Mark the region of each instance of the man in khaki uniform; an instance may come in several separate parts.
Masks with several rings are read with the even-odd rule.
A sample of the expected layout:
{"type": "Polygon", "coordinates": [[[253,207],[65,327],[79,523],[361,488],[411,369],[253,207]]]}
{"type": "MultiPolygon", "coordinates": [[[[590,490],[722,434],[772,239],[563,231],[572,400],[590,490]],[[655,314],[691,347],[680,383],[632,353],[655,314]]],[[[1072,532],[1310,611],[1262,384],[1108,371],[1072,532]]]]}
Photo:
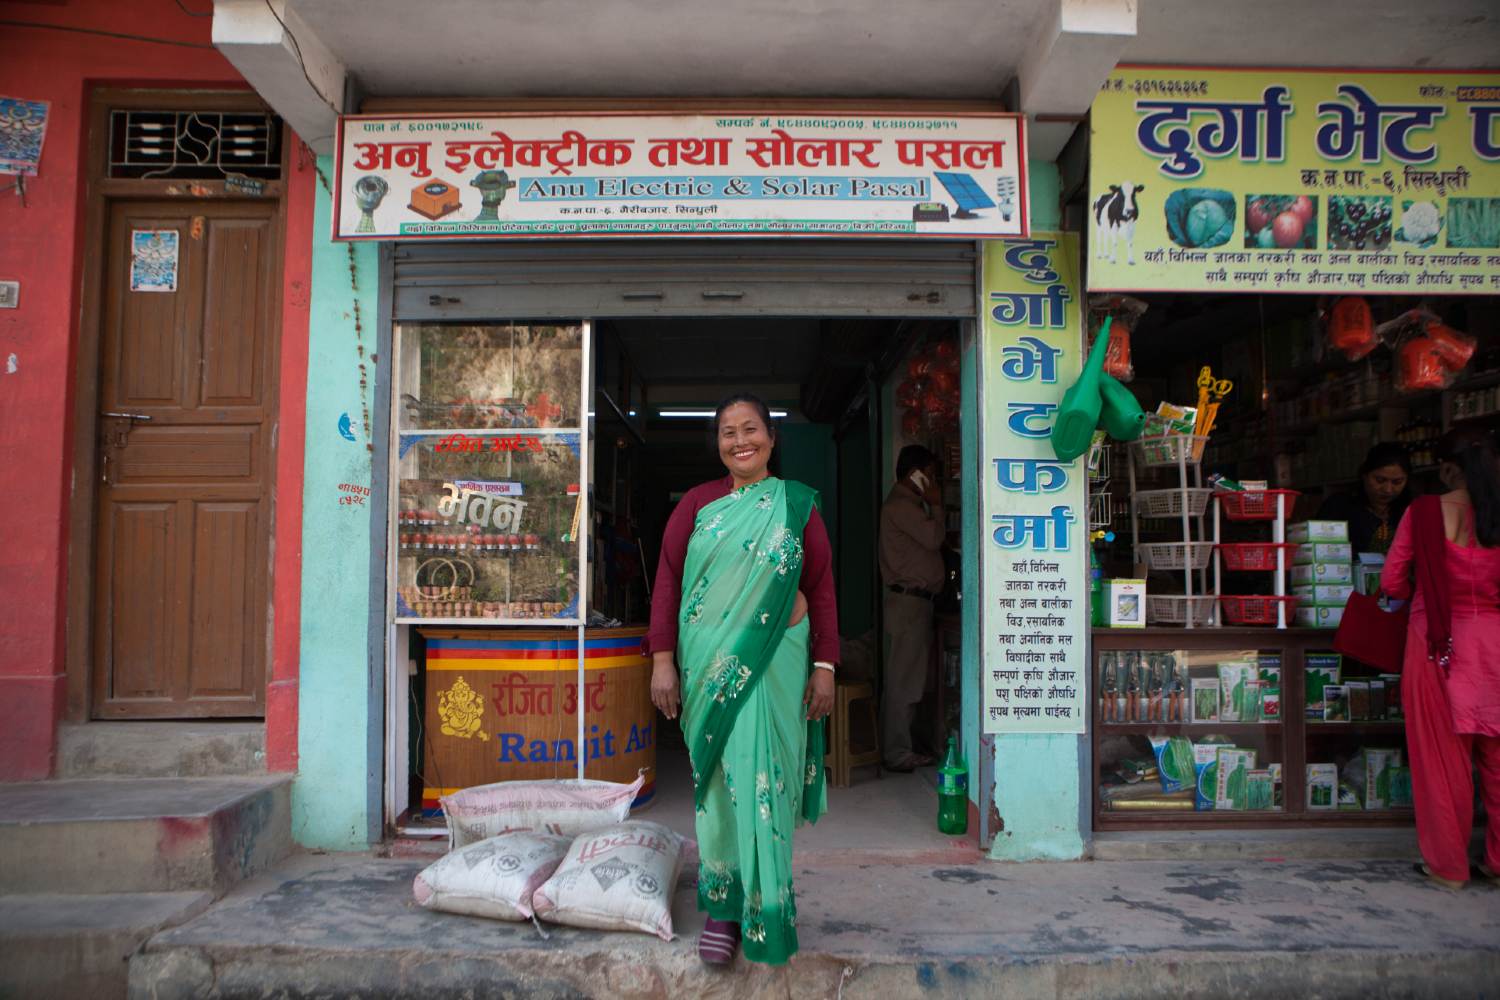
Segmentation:
{"type": "Polygon", "coordinates": [[[946,572],[941,550],[946,533],[937,457],[925,447],[914,445],[904,447],[897,458],[896,483],[882,506],[879,534],[879,563],[883,587],[884,630],[887,640],[887,654],[884,666],[881,710],[883,755],[887,769],[904,772],[933,763],[931,757],[913,752],[911,730],[915,709],[923,695],[928,674],[933,630],[934,602],[943,588],[946,572]]]}

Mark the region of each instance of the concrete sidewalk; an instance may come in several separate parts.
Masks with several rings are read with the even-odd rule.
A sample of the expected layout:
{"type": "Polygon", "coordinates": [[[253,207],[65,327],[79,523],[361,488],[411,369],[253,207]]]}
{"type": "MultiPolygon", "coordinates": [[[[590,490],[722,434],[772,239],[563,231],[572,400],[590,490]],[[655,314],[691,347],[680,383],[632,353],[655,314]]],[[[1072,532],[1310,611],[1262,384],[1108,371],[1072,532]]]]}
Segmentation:
{"type": "Polygon", "coordinates": [[[1480,884],[1455,894],[1428,885],[1403,861],[1090,862],[1027,865],[918,863],[896,854],[848,859],[824,853],[799,859],[797,878],[802,952],[782,970],[738,963],[730,972],[707,971],[695,958],[695,938],[703,920],[694,910],[690,873],[679,882],[674,909],[679,938],[671,943],[643,935],[549,928],[547,941],[531,926],[427,912],[412,903],[410,882],[424,861],[356,855],[301,855],[242,885],[206,913],[154,937],[130,962],[131,997],[165,1000],[193,997],[870,997],[1493,997],[1500,992],[1500,888],[1480,884]]]}

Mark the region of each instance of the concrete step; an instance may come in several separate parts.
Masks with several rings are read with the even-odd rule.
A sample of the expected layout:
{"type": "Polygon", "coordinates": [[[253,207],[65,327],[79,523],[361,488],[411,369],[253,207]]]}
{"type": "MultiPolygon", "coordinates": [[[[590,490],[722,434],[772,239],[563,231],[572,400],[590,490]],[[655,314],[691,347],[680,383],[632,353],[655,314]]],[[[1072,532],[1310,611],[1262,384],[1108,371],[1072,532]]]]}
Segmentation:
{"type": "Polygon", "coordinates": [[[203,721],[133,722],[95,722],[61,725],[59,733],[57,778],[131,777],[198,777],[228,775],[256,775],[265,773],[265,726],[263,722],[207,722],[203,721]]]}
{"type": "Polygon", "coordinates": [[[1491,997],[1500,978],[1500,888],[1480,884],[1450,894],[1411,872],[1409,861],[975,863],[960,865],[919,861],[876,865],[828,859],[796,865],[800,953],[783,967],[754,966],[739,958],[731,970],[708,969],[695,956],[701,927],[691,869],[678,882],[673,908],[676,939],[549,926],[544,940],[532,926],[439,913],[413,905],[412,880],[426,860],[300,854],[240,886],[200,916],[153,936],[130,961],[129,996],[141,1000],[266,997],[497,998],[700,997],[706,1000],[1057,997],[1084,1000],[1156,997],[1239,998],[1491,997]]]}
{"type": "MultiPolygon", "coordinates": [[[[1414,826],[1381,828],[1331,827],[1322,829],[1153,831],[1095,833],[1090,857],[1096,861],[1252,861],[1418,859],[1419,854],[1414,826]]],[[[1482,852],[1482,827],[1472,836],[1475,856],[1482,852]]]]}
{"type": "Polygon", "coordinates": [[[257,777],[102,779],[0,784],[0,893],[71,893],[170,892],[193,889],[222,893],[236,882],[279,861],[290,849],[290,776],[257,777]]]}
{"type": "Polygon", "coordinates": [[[150,935],[200,914],[212,903],[212,893],[205,891],[157,893],[125,893],[101,895],[35,894],[0,896],[0,997],[35,998],[90,998],[94,1000],[126,996],[128,959],[150,935]]]}

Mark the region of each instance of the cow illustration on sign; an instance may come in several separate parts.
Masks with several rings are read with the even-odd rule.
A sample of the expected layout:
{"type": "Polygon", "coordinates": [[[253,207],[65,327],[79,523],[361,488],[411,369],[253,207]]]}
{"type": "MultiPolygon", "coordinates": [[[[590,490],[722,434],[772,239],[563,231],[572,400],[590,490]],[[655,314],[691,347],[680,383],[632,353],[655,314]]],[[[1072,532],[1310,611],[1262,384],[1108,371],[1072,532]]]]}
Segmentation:
{"type": "Polygon", "coordinates": [[[1093,206],[1096,258],[1100,259],[1107,258],[1112,264],[1118,260],[1117,244],[1124,243],[1128,264],[1134,265],[1133,246],[1134,229],[1139,215],[1136,197],[1146,186],[1123,181],[1117,185],[1111,184],[1108,191],[1097,199],[1093,206]]]}

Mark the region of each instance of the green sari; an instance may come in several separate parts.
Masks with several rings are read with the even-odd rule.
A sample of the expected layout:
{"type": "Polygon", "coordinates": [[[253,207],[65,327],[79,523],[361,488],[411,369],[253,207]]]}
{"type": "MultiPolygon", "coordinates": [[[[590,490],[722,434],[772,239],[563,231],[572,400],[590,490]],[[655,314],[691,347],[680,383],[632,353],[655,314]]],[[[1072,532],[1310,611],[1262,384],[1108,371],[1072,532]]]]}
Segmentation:
{"type": "Polygon", "coordinates": [[[709,504],[698,513],[684,563],[677,657],[685,673],[683,719],[693,770],[699,852],[698,906],[712,918],[740,923],[746,958],[773,965],[785,963],[798,949],[791,863],[793,829],[805,821],[815,821],[826,811],[823,723],[807,721],[803,698],[809,674],[809,622],[787,628],[798,588],[803,554],[802,535],[817,494],[802,484],[767,477],[709,504]]]}

